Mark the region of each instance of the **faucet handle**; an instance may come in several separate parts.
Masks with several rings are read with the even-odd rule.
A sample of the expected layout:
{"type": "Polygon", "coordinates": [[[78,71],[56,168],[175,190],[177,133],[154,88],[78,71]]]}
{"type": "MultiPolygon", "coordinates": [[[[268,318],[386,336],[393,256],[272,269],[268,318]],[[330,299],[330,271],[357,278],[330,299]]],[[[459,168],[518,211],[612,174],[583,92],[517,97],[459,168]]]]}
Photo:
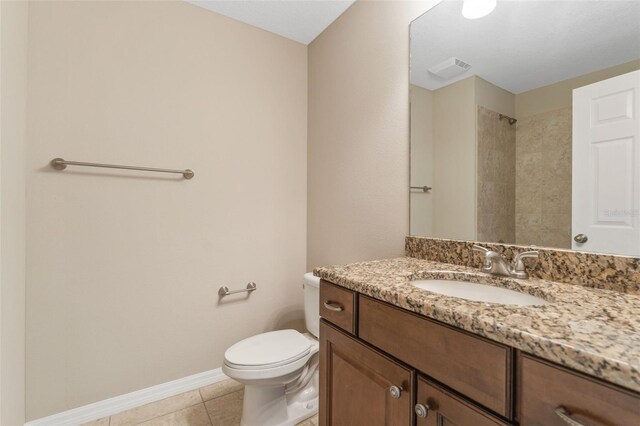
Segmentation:
{"type": "Polygon", "coordinates": [[[483,247],[479,245],[474,244],[472,247],[473,250],[476,251],[484,253],[486,253],[490,251],[488,248],[484,247],[483,247]]]}
{"type": "Polygon", "coordinates": [[[524,263],[521,259],[528,258],[539,258],[539,251],[527,251],[517,254],[515,258],[514,263],[513,271],[517,278],[528,278],[528,274],[525,269],[524,263]]]}
{"type": "Polygon", "coordinates": [[[486,269],[491,268],[492,262],[490,254],[495,253],[490,250],[490,249],[475,244],[472,246],[472,250],[477,251],[483,254],[484,259],[483,266],[486,269]]]}

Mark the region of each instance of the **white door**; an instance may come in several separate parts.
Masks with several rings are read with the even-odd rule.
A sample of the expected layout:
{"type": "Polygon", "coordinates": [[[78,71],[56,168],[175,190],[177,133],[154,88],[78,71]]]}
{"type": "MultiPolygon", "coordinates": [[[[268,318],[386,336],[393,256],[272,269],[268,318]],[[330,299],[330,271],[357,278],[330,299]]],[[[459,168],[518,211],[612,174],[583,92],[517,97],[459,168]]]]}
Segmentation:
{"type": "Polygon", "coordinates": [[[633,255],[640,256],[640,120],[638,113],[640,102],[640,71],[636,71],[573,90],[573,134],[572,215],[573,249],[578,250],[633,255]]]}

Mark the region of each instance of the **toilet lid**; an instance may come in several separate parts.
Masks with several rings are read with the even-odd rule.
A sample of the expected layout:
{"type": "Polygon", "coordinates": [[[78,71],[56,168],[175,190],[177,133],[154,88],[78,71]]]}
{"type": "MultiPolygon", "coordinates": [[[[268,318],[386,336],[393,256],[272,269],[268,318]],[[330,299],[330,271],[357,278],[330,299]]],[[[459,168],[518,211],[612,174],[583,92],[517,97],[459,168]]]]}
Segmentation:
{"type": "Polygon", "coordinates": [[[231,367],[236,368],[254,369],[275,367],[293,362],[305,356],[310,352],[311,346],[310,340],[296,330],[279,330],[276,331],[264,333],[250,337],[239,342],[230,347],[225,353],[225,363],[231,367]]]}

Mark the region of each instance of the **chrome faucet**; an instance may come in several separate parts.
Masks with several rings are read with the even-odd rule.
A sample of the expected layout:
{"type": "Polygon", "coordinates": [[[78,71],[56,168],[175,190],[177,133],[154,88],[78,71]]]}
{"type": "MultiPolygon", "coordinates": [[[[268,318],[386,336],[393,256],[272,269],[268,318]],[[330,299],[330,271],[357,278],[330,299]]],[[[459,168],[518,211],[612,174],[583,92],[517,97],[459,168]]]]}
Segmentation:
{"type": "Polygon", "coordinates": [[[539,251],[528,251],[517,254],[513,266],[509,264],[505,257],[498,253],[487,248],[477,245],[473,245],[473,250],[481,252],[484,256],[484,260],[483,267],[480,269],[484,272],[495,275],[507,276],[520,279],[525,279],[529,277],[522,259],[527,258],[539,258],[539,251]]]}

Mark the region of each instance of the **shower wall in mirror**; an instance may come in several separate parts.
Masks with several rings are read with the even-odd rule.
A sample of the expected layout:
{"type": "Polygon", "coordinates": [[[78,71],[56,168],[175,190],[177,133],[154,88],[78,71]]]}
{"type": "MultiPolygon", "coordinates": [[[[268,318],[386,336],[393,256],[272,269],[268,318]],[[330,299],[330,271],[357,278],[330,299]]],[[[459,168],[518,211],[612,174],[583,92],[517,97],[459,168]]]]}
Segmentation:
{"type": "Polygon", "coordinates": [[[640,100],[640,1],[500,1],[490,15],[472,21],[461,16],[462,1],[446,0],[411,23],[411,190],[410,235],[563,248],[640,256],[640,121],[637,110],[640,100]]]}

